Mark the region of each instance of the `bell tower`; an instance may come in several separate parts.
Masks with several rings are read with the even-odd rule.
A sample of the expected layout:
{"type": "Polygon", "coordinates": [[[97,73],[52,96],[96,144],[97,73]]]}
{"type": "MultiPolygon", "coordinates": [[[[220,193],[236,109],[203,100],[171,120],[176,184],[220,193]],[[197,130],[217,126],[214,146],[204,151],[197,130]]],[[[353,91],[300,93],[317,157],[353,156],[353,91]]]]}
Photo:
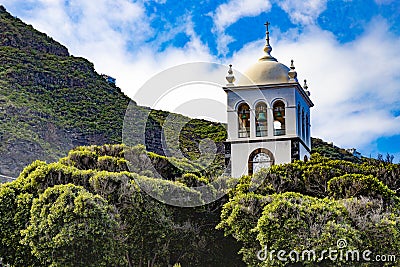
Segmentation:
{"type": "Polygon", "coordinates": [[[270,42],[269,24],[267,21],[266,42],[264,49],[265,55],[246,71],[237,84],[231,64],[226,77],[227,85],[223,88],[227,95],[227,106],[228,138],[225,143],[226,149],[226,164],[229,164],[229,174],[233,177],[239,177],[247,174],[251,175],[262,168],[267,168],[274,164],[280,164],[289,163],[295,160],[308,160],[311,149],[310,126],[310,108],[314,106],[311,100],[306,81],[303,86],[299,85],[293,59],[290,68],[279,62],[271,55],[272,49],[270,42]]]}

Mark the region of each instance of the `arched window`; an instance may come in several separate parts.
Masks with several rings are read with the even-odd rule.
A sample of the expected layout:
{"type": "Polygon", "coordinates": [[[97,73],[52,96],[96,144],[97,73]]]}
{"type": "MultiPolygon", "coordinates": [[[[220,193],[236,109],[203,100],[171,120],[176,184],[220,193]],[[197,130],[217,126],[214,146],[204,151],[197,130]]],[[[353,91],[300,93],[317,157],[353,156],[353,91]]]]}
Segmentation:
{"type": "Polygon", "coordinates": [[[267,107],[265,103],[260,103],[258,104],[257,104],[255,113],[256,117],[256,136],[259,137],[267,136],[268,133],[267,128],[267,107]]]}
{"type": "Polygon", "coordinates": [[[272,153],[268,150],[267,149],[259,148],[254,151],[250,154],[249,159],[248,165],[249,175],[251,175],[257,172],[261,169],[264,168],[268,168],[274,164],[274,157],[272,153]]]}
{"type": "Polygon", "coordinates": [[[276,101],[273,106],[274,129],[274,134],[275,136],[284,135],[286,134],[285,129],[285,104],[281,101],[276,101]]]}
{"type": "Polygon", "coordinates": [[[238,109],[239,126],[238,129],[238,137],[241,138],[246,138],[250,137],[250,109],[248,105],[246,104],[241,104],[238,109]]]}

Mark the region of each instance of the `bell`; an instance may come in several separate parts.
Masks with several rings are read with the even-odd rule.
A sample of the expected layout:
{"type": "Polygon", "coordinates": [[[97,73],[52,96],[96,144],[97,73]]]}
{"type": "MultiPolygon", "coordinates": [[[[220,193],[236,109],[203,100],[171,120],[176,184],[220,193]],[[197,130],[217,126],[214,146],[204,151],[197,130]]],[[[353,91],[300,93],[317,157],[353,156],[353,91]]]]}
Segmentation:
{"type": "Polygon", "coordinates": [[[276,115],[278,116],[276,117],[282,117],[282,113],[278,110],[276,115]]]}
{"type": "Polygon", "coordinates": [[[244,119],[242,120],[247,119],[247,116],[245,110],[242,110],[242,114],[241,119],[244,119]]]}
{"type": "Polygon", "coordinates": [[[265,112],[260,112],[258,115],[257,121],[259,122],[263,122],[267,121],[267,119],[265,115],[265,112]]]}

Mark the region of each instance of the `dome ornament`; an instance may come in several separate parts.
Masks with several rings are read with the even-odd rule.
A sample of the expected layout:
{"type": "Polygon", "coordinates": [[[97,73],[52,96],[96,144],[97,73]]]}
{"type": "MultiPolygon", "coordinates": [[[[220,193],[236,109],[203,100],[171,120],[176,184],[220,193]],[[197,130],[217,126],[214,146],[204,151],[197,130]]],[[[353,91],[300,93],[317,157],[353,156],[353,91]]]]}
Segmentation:
{"type": "Polygon", "coordinates": [[[271,54],[272,48],[270,44],[270,40],[269,33],[270,35],[269,28],[270,23],[268,21],[264,24],[266,27],[266,43],[264,47],[264,52],[267,54],[258,60],[263,61],[277,61],[271,54]]]}
{"type": "Polygon", "coordinates": [[[232,64],[229,65],[228,76],[227,74],[226,79],[228,82],[227,86],[234,86],[234,83],[236,79],[235,78],[233,74],[232,65],[232,64]]]}
{"type": "Polygon", "coordinates": [[[289,78],[289,82],[293,83],[298,81],[297,78],[297,72],[295,70],[294,64],[294,60],[291,60],[291,64],[290,71],[288,73],[289,78]]]}

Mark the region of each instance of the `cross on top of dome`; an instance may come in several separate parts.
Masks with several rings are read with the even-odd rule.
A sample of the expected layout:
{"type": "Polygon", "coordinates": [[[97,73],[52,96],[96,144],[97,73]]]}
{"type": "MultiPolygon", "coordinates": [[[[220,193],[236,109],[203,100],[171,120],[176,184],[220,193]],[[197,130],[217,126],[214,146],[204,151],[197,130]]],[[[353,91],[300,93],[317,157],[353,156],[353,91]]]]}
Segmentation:
{"type": "Polygon", "coordinates": [[[269,33],[270,35],[269,28],[270,23],[268,21],[264,24],[266,27],[266,43],[264,47],[264,52],[265,50],[266,55],[261,58],[260,57],[260,61],[278,61],[270,54],[272,50],[272,48],[270,44],[270,40],[269,33]]]}

